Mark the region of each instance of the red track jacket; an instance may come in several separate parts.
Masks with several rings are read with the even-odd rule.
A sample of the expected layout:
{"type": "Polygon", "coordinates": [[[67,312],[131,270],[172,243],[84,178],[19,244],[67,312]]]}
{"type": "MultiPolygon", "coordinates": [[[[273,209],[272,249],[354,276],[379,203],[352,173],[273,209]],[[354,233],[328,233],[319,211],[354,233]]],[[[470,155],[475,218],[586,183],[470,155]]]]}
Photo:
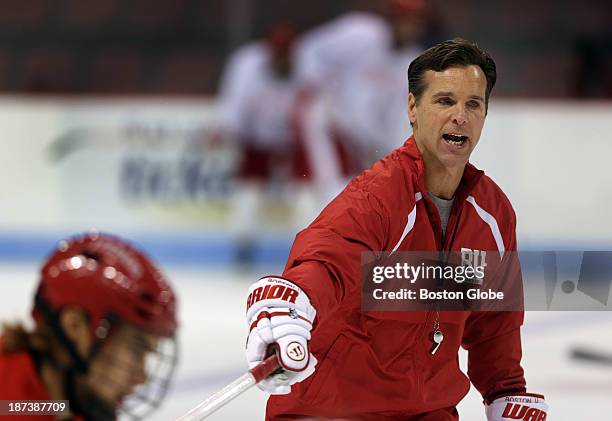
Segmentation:
{"type": "MultiPolygon", "coordinates": [[[[0,353],[0,400],[10,400],[18,402],[30,400],[49,400],[50,398],[35,367],[32,357],[27,352],[15,353],[0,353]]],[[[0,415],[0,420],[15,421],[51,421],[56,418],[51,415],[0,415]]],[[[81,417],[75,416],[73,421],[83,421],[81,417]]]]}
{"type": "Polygon", "coordinates": [[[363,251],[406,251],[447,250],[458,251],[463,247],[477,250],[516,251],[515,214],[508,199],[497,185],[481,171],[468,163],[456,194],[448,225],[445,245],[441,243],[440,217],[425,188],[423,161],[414,139],[410,138],[404,145],[351,181],[344,191],[329,204],[312,224],[296,236],[283,276],[304,288],[317,312],[310,347],[319,361],[314,374],[304,381],[293,386],[291,395],[271,395],[267,408],[267,420],[289,420],[316,417],[356,420],[412,420],[433,412],[440,415],[435,420],[455,420],[454,407],[467,394],[471,381],[486,400],[503,393],[526,391],[521,361],[520,327],[523,321],[523,312],[440,312],[440,325],[444,335],[444,343],[433,356],[430,352],[432,345],[431,335],[435,311],[409,312],[365,312],[361,310],[360,262],[363,251]],[[467,376],[459,370],[458,351],[461,345],[469,351],[469,366],[467,376]]]}

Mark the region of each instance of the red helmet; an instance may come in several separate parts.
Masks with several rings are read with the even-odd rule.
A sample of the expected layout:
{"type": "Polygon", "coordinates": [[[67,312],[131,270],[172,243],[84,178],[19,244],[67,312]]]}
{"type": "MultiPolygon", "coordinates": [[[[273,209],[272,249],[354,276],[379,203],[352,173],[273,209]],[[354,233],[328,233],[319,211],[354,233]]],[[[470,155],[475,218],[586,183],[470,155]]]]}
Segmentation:
{"type": "Polygon", "coordinates": [[[61,241],[55,251],[51,254],[42,268],[42,274],[32,314],[37,323],[42,323],[44,311],[41,306],[46,305],[47,309],[56,312],[66,305],[73,305],[82,308],[87,312],[91,322],[92,335],[102,340],[106,335],[104,320],[111,316],[139,328],[148,333],[171,338],[177,328],[175,296],[165,277],[145,255],[119,238],[107,234],[91,233],[61,241]]]}
{"type": "Polygon", "coordinates": [[[274,25],[270,28],[267,34],[266,39],[275,56],[288,55],[294,43],[296,36],[295,28],[289,23],[282,22],[274,25]]]}

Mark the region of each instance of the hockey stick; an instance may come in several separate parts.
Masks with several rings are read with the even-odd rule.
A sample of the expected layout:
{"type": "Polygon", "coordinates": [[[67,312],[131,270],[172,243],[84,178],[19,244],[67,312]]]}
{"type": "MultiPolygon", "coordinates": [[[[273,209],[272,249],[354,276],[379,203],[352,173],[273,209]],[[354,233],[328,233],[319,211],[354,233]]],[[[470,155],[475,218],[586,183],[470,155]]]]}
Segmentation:
{"type": "Polygon", "coordinates": [[[235,398],[262,380],[266,378],[281,367],[275,354],[265,359],[263,362],[221,389],[206,399],[177,420],[175,421],[199,421],[204,419],[235,398]]]}
{"type": "Polygon", "coordinates": [[[573,359],[580,360],[587,362],[595,363],[612,367],[612,354],[608,354],[602,351],[593,350],[582,347],[578,348],[579,347],[572,349],[571,356],[573,359]]]}

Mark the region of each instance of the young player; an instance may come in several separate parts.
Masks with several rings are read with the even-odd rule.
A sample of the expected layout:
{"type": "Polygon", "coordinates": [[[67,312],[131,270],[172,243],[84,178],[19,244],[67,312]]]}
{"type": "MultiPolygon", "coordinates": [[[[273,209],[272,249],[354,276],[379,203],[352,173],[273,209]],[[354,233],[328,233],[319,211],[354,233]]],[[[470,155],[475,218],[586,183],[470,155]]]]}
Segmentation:
{"type": "Polygon", "coordinates": [[[297,235],[282,277],[266,276],[250,287],[247,303],[247,320],[250,327],[246,351],[249,364],[253,367],[263,360],[272,344],[285,371],[259,384],[262,389],[272,393],[267,406],[267,420],[326,419],[368,420],[458,420],[456,405],[468,393],[471,381],[483,396],[488,421],[515,419],[545,420],[548,409],[542,395],[527,394],[524,373],[520,364],[522,311],[479,311],[368,312],[361,309],[360,267],[362,253],[370,251],[459,251],[463,248],[497,251],[499,255],[516,250],[516,217],[508,198],[489,177],[469,163],[469,158],[480,139],[491,91],[496,81],[496,67],[492,58],[473,43],[460,39],[440,43],[420,54],[409,66],[408,116],[414,132],[404,145],[351,181],[308,228],[297,235]],[[468,350],[468,376],[460,371],[457,356],[460,345],[468,350]]]}
{"type": "MultiPolygon", "coordinates": [[[[139,419],[158,406],[165,393],[176,363],[174,336],[177,329],[175,296],[165,277],[144,254],[117,237],[94,233],[62,241],[44,263],[32,310],[36,328],[30,331],[19,325],[5,325],[0,340],[0,399],[13,401],[34,400],[68,400],[70,410],[53,417],[32,412],[16,418],[24,420],[69,420],[100,421],[115,420],[120,413],[128,419],[139,419]],[[127,398],[137,391],[137,398],[133,402],[127,398]]],[[[16,417],[0,415],[0,419],[12,419],[16,417]]]]}

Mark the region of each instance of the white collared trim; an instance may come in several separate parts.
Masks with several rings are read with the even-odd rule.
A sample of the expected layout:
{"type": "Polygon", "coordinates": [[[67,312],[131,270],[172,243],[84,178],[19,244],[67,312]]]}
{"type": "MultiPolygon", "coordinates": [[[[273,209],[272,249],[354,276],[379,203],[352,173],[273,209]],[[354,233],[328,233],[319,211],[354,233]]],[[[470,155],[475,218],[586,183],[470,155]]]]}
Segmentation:
{"type": "Polygon", "coordinates": [[[478,215],[484,222],[488,224],[495,241],[497,245],[498,250],[500,253],[500,257],[503,257],[505,250],[503,239],[497,222],[495,217],[480,207],[475,200],[473,196],[469,195],[466,200],[473,205],[478,215]]]}
{"type": "Polygon", "coordinates": [[[393,249],[391,253],[395,253],[407,235],[413,228],[416,220],[417,204],[422,198],[422,194],[418,191],[415,195],[415,203],[414,207],[408,215],[407,222],[401,237],[393,249]]]}

